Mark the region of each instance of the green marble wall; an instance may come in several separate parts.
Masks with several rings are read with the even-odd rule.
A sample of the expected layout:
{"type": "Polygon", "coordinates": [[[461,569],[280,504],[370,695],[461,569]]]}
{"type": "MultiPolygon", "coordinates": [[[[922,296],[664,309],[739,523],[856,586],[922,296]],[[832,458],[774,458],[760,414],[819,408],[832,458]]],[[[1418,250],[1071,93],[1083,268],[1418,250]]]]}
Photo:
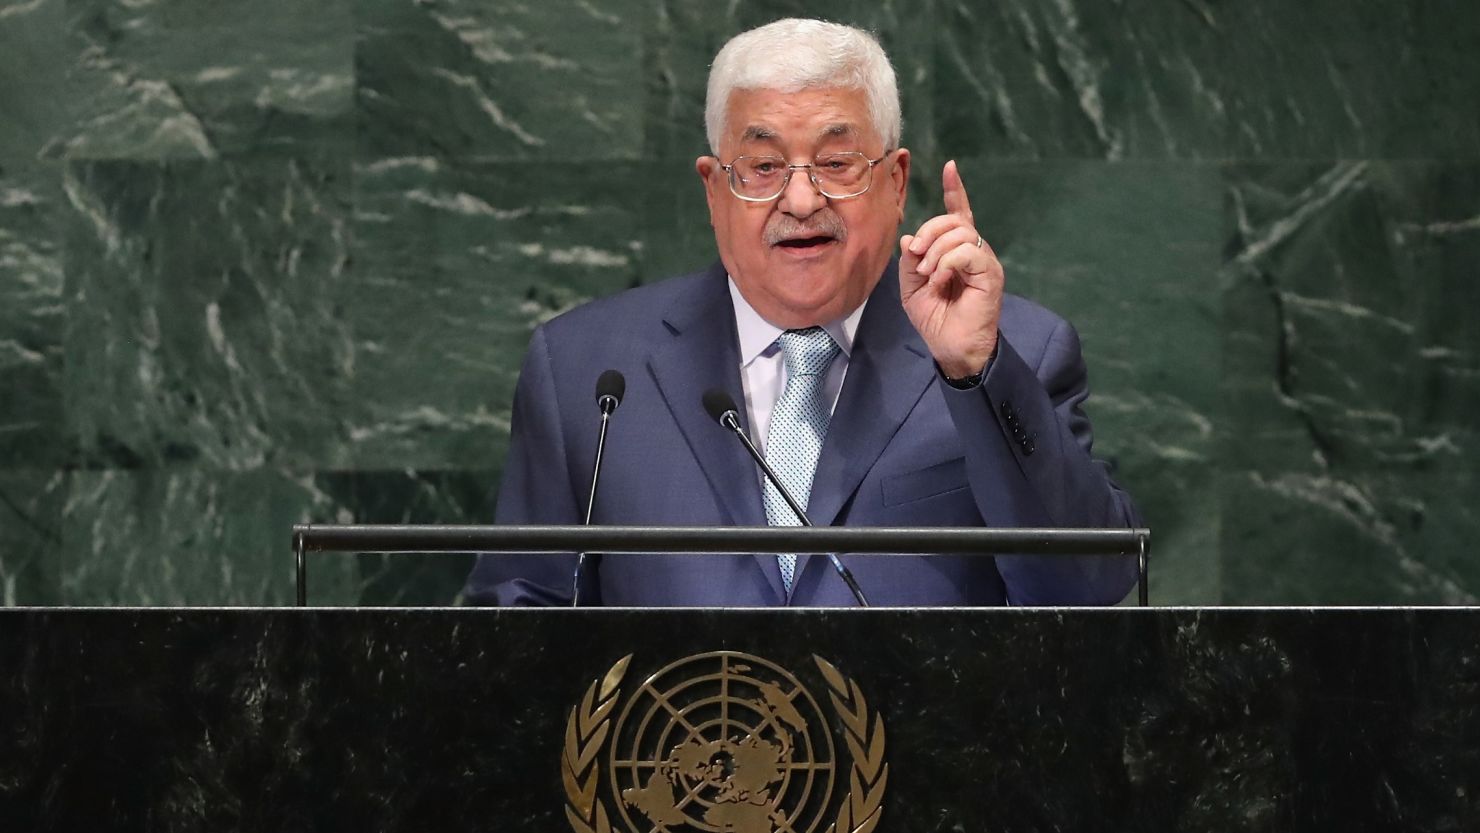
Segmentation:
{"type": "MultiPolygon", "coordinates": [[[[1014,290],[1045,301],[1081,326],[1091,367],[1099,448],[1141,500],[1157,536],[1153,596],[1160,603],[1473,603],[1479,601],[1480,330],[1468,322],[1480,305],[1480,8],[1471,3],[1340,0],[1229,2],[799,2],[406,0],[0,0],[0,604],[279,604],[292,598],[288,527],[293,521],[464,522],[488,520],[507,435],[510,392],[532,325],[585,299],[702,265],[714,256],[691,160],[704,150],[700,113],[706,61],[732,32],[801,11],[879,30],[902,78],[907,142],[918,160],[910,214],[918,222],[938,205],[938,167],[955,156],[1014,290]]],[[[315,564],[316,602],[451,602],[466,560],[364,559],[315,564]]]]}

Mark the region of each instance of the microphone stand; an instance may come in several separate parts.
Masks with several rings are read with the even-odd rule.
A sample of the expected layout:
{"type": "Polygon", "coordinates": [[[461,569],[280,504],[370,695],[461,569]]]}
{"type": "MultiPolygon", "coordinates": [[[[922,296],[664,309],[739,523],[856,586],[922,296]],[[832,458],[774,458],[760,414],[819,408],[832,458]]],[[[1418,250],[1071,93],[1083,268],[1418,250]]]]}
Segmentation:
{"type": "MultiPolygon", "coordinates": [[[[736,410],[728,409],[720,417],[720,423],[735,434],[741,441],[751,456],[769,480],[776,488],[794,514],[805,527],[814,526],[803,509],[754,445],[740,424],[736,410]]],[[[863,593],[850,571],[842,563],[835,553],[826,553],[835,570],[850,590],[861,607],[869,606],[863,593]]]]}
{"type": "MultiPolygon", "coordinates": [[[[597,400],[601,415],[601,419],[590,490],[584,518],[584,525],[589,526],[592,519],[606,440],[611,416],[619,403],[618,397],[606,393],[597,400]]],[[[578,607],[580,602],[581,581],[590,553],[581,551],[578,556],[578,560],[573,579],[572,607],[578,607]]],[[[599,553],[595,560],[599,560],[599,553]]]]}

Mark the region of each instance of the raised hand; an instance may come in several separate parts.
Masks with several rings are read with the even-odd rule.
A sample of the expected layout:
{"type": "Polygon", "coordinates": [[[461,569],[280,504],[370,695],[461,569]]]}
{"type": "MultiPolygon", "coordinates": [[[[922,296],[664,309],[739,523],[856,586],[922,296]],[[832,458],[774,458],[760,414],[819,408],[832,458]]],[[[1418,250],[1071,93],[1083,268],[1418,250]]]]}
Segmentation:
{"type": "Polygon", "coordinates": [[[977,231],[966,191],[954,160],[945,164],[942,176],[945,214],[928,219],[915,234],[902,236],[899,275],[903,307],[945,375],[956,379],[980,374],[996,350],[1005,277],[1001,263],[977,231]]]}

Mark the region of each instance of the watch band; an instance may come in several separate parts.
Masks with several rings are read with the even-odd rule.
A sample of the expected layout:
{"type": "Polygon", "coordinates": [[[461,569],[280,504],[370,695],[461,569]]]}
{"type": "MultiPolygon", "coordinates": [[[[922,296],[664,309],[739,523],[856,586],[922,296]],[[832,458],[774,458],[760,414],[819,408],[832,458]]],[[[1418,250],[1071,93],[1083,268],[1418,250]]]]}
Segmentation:
{"type": "Polygon", "coordinates": [[[949,377],[941,373],[942,378],[946,383],[950,387],[957,390],[970,390],[979,386],[983,381],[986,371],[986,366],[983,369],[975,374],[965,377],[955,378],[949,377]]]}

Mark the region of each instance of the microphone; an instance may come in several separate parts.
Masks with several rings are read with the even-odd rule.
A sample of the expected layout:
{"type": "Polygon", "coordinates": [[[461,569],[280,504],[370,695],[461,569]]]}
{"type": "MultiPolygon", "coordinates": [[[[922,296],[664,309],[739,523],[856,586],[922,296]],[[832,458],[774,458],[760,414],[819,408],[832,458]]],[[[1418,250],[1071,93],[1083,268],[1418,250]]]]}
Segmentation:
{"type": "MultiPolygon", "coordinates": [[[[704,393],[702,399],[705,409],[714,420],[737,436],[770,483],[774,486],[802,525],[808,527],[814,526],[803,509],[757,449],[740,424],[737,407],[733,398],[722,389],[714,388],[704,393]]],[[[834,553],[826,553],[828,558],[839,576],[848,587],[861,607],[869,606],[859,586],[851,573],[834,553]]]]}
{"type": "Polygon", "coordinates": [[[608,416],[615,411],[620,404],[625,392],[625,378],[619,371],[609,369],[603,372],[599,377],[596,384],[596,397],[598,406],[604,416],[608,416]]]}
{"type": "MultiPolygon", "coordinates": [[[[588,527],[591,522],[604,453],[610,418],[620,404],[625,393],[625,377],[619,372],[610,368],[601,374],[596,383],[595,396],[601,419],[594,465],[584,522],[588,527]]],[[[573,578],[572,607],[579,606],[580,598],[581,579],[587,563],[589,553],[583,552],[579,554],[573,578]]],[[[599,561],[599,553],[595,560],[599,561]]]]}

